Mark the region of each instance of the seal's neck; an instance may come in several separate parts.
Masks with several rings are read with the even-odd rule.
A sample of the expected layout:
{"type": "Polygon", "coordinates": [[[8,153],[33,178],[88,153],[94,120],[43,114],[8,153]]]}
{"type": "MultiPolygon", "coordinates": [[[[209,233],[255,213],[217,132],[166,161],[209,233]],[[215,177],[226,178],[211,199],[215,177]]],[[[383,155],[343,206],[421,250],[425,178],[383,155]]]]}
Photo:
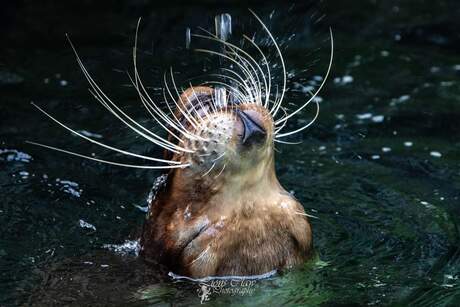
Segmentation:
{"type": "Polygon", "coordinates": [[[205,176],[196,173],[192,170],[185,169],[175,170],[170,183],[175,195],[173,195],[177,207],[192,205],[195,208],[214,206],[218,207],[222,204],[230,204],[235,207],[238,204],[240,199],[251,199],[256,201],[273,193],[280,193],[284,190],[279,183],[275,173],[273,154],[255,165],[240,165],[237,169],[228,168],[219,174],[219,169],[205,176]]]}

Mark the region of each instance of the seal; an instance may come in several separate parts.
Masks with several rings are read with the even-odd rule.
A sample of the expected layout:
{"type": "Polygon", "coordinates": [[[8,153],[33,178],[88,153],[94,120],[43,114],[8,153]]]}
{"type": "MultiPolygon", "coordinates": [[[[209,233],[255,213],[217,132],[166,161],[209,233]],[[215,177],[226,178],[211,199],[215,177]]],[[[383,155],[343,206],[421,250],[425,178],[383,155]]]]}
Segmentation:
{"type": "Polygon", "coordinates": [[[146,156],[110,145],[69,127],[35,104],[37,109],[72,134],[103,148],[131,158],[142,159],[145,164],[132,164],[104,159],[34,142],[28,143],[101,163],[139,169],[160,169],[166,172],[157,180],[158,190],[151,200],[141,236],[141,254],[147,262],[163,263],[176,273],[193,277],[239,275],[260,275],[275,269],[282,270],[302,263],[312,256],[312,230],[303,206],[280,185],[275,172],[274,142],[287,143],[281,139],[296,134],[308,128],[319,115],[319,103],[315,98],[323,87],[330,73],[333,57],[333,38],[330,30],[331,51],[327,72],[316,90],[307,101],[291,110],[282,105],[287,86],[287,74],[281,50],[273,36],[261,19],[251,11],[266,33],[276,53],[278,64],[273,66],[254,39],[244,35],[243,39],[257,57],[226,40],[226,35],[220,37],[207,32],[193,37],[218,43],[223,51],[200,49],[195,51],[220,58],[220,63],[230,64],[205,77],[215,79],[207,79],[195,86],[190,84],[186,90],[179,92],[172,69],[169,78],[164,74],[163,107],[151,98],[137,68],[136,56],[139,19],[133,51],[134,74],[130,79],[144,107],[155,123],[167,133],[166,139],[158,132],[148,129],[131,117],[106,94],[91,76],[69,39],[79,65],[90,86],[90,92],[100,104],[140,137],[165,150],[164,158],[146,156]],[[283,132],[291,118],[300,114],[311,103],[316,104],[316,113],[313,119],[302,127],[287,132],[283,132]],[[274,66],[282,68],[281,84],[272,84],[275,80],[271,71],[274,66]],[[147,166],[146,161],[156,164],[147,166]]]}
{"type": "Polygon", "coordinates": [[[200,137],[186,145],[193,153],[174,154],[173,160],[189,166],[170,171],[164,186],[159,190],[149,209],[141,238],[141,255],[147,260],[165,264],[172,270],[191,277],[238,275],[255,275],[300,264],[310,257],[312,250],[312,231],[302,205],[280,185],[275,173],[274,162],[274,122],[269,112],[260,104],[240,102],[220,106],[212,96],[214,90],[209,87],[188,88],[180,97],[178,104],[196,110],[196,114],[204,114],[199,120],[200,124],[197,128],[188,125],[191,134],[200,137]]]}

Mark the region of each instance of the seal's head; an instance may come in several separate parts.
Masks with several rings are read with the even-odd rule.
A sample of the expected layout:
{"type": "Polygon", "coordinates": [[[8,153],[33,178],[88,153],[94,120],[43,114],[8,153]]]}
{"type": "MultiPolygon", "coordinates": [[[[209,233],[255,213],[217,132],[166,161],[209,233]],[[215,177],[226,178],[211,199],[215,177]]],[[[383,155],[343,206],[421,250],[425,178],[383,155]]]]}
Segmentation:
{"type": "Polygon", "coordinates": [[[267,171],[272,171],[274,148],[274,122],[268,110],[262,104],[236,100],[231,98],[223,88],[214,89],[209,87],[192,87],[185,91],[179,99],[179,106],[183,106],[179,113],[183,124],[194,138],[185,140],[185,146],[191,152],[181,153],[175,156],[175,160],[187,165],[186,172],[200,180],[208,179],[212,181],[223,180],[228,177],[235,178],[235,176],[243,183],[258,180],[265,176],[267,171]]]}

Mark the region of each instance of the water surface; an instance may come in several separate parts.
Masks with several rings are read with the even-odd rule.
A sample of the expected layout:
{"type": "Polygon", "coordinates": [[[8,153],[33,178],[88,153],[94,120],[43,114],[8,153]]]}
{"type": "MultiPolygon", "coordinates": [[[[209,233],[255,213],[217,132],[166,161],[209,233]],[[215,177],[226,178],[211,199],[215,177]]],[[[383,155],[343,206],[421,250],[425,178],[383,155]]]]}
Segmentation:
{"type": "MultiPolygon", "coordinates": [[[[258,10],[281,43],[288,69],[288,92],[284,103],[297,105],[305,101],[310,89],[318,85],[327,65],[329,49],[328,26],[333,28],[336,48],[332,76],[319,96],[321,114],[314,126],[289,140],[303,142],[299,145],[277,145],[277,173],[282,184],[300,200],[308,213],[319,218],[311,219],[318,256],[304,267],[256,282],[252,295],[212,295],[209,305],[387,305],[454,306],[460,303],[459,272],[460,268],[459,233],[460,159],[459,124],[460,72],[459,39],[451,28],[459,22],[451,18],[458,9],[454,0],[434,5],[426,1],[385,2],[363,1],[345,4],[299,5],[258,10]]],[[[6,60],[1,60],[0,151],[0,305],[32,304],[121,305],[166,305],[187,306],[200,304],[197,283],[172,279],[166,270],[146,267],[135,255],[135,244],[142,226],[147,196],[158,172],[118,168],[78,159],[25,144],[24,140],[33,140],[111,159],[128,160],[90,145],[54,125],[29,104],[33,101],[73,127],[101,140],[142,154],[161,155],[161,151],[125,128],[93,100],[63,34],[58,41],[23,50],[16,41],[2,52],[6,60]]],[[[125,72],[131,69],[131,49],[137,16],[143,15],[140,57],[143,78],[151,91],[161,87],[162,73],[173,64],[181,81],[200,74],[211,66],[212,61],[198,60],[185,45],[185,28],[200,26],[213,30],[215,13],[230,12],[235,33],[257,29],[245,8],[229,6],[224,9],[190,6],[182,10],[168,7],[162,10],[149,7],[150,11],[113,11],[113,19],[120,21],[107,33],[76,30],[73,39],[88,67],[107,93],[143,124],[155,130],[154,125],[142,108],[125,72]],[[207,18],[197,19],[196,11],[207,18]]],[[[294,128],[306,123],[314,114],[313,108],[308,108],[288,126],[294,128]]],[[[260,31],[258,41],[265,43],[260,31]]],[[[192,37],[190,47],[198,44],[192,37]]]]}

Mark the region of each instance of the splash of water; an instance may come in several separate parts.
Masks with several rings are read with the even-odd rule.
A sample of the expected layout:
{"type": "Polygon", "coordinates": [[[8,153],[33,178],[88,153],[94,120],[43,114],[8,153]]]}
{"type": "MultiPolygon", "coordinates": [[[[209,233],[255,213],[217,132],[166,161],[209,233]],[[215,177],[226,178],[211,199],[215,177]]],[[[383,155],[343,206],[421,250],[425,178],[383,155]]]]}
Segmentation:
{"type": "Polygon", "coordinates": [[[231,15],[227,13],[223,13],[225,14],[220,14],[215,16],[215,30],[217,37],[225,41],[227,41],[230,36],[232,33],[232,24],[231,15]]]}

